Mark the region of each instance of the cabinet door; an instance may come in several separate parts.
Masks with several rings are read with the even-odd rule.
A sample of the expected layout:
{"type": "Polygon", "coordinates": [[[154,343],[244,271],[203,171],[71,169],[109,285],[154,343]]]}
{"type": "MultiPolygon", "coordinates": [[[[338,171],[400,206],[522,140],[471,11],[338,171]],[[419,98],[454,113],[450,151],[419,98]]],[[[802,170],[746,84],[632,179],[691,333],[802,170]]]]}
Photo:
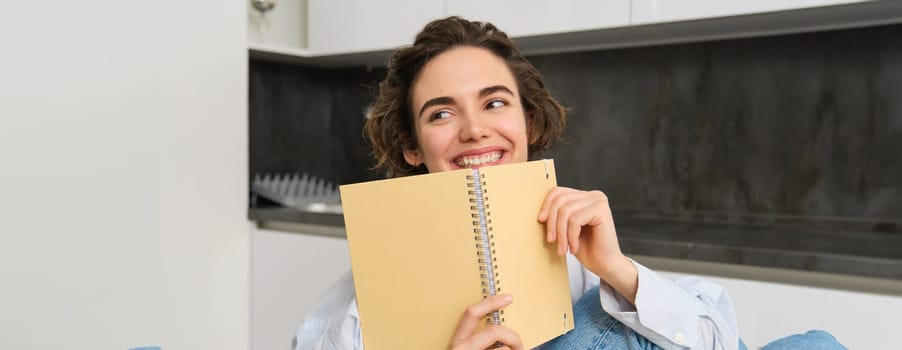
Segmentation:
{"type": "Polygon", "coordinates": [[[512,1],[490,0],[447,0],[447,15],[458,15],[471,20],[489,21],[511,36],[518,37],[540,35],[624,26],[629,24],[630,0],[526,0],[512,1]]]}
{"type": "Polygon", "coordinates": [[[304,31],[304,15],[305,5],[303,0],[280,0],[274,7],[263,15],[251,5],[251,1],[247,1],[247,40],[249,45],[253,47],[260,47],[290,49],[303,49],[306,45],[304,31]]]}
{"type": "Polygon", "coordinates": [[[308,48],[313,55],[325,55],[393,49],[411,43],[416,35],[426,23],[433,19],[441,18],[444,13],[444,0],[343,0],[339,1],[323,0],[308,0],[308,48]]]}
{"type": "Polygon", "coordinates": [[[307,312],[312,309],[339,278],[351,269],[346,239],[252,228],[251,233],[251,349],[289,349],[292,338],[301,324],[307,312]]]}
{"type": "Polygon", "coordinates": [[[743,15],[806,8],[862,2],[867,0],[745,0],[733,1],[711,0],[632,0],[632,19],[631,24],[636,25],[710,18],[743,15]]]}

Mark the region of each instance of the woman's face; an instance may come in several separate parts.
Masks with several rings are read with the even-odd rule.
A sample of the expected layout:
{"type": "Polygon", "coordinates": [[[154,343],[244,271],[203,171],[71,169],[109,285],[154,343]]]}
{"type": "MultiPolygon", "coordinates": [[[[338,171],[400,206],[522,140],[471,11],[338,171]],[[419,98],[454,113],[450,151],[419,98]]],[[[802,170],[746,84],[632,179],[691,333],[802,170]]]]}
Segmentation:
{"type": "Polygon", "coordinates": [[[405,161],[414,166],[425,163],[429,172],[436,172],[526,161],[528,156],[526,120],[515,79],[504,61],[486,49],[473,47],[457,47],[449,50],[435,57],[424,66],[412,88],[412,114],[419,148],[412,150],[404,150],[405,161]]]}

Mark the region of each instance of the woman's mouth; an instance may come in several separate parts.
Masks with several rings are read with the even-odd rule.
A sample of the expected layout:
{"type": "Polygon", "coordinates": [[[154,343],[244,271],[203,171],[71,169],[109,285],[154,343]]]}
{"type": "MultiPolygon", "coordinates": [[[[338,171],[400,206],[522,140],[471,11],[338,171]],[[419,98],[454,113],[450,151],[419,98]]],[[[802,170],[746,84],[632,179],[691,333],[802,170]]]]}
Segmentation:
{"type": "Polygon", "coordinates": [[[469,156],[459,158],[454,161],[456,165],[462,168],[471,168],[498,161],[502,155],[502,151],[494,151],[479,155],[469,156]]]}

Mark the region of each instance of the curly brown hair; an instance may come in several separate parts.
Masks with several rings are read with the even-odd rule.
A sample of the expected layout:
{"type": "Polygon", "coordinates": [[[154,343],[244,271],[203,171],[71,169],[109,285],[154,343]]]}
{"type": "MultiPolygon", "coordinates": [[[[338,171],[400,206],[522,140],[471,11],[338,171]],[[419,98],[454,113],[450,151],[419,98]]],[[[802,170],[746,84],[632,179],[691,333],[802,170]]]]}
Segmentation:
{"type": "Polygon", "coordinates": [[[427,173],[425,165],[414,166],[406,163],[402,151],[418,148],[411,103],[412,87],[422,69],[431,59],[452,48],[462,46],[471,46],[487,49],[497,56],[505,60],[516,81],[527,120],[528,150],[530,158],[547,149],[560,137],[566,122],[566,110],[552,95],[546,87],[538,70],[525,59],[508,36],[490,23],[466,20],[456,16],[432,21],[417,35],[413,44],[396,50],[389,61],[387,75],[379,85],[379,92],[371,107],[364,131],[370,143],[376,163],[374,168],[387,171],[390,176],[395,177],[427,173]]]}

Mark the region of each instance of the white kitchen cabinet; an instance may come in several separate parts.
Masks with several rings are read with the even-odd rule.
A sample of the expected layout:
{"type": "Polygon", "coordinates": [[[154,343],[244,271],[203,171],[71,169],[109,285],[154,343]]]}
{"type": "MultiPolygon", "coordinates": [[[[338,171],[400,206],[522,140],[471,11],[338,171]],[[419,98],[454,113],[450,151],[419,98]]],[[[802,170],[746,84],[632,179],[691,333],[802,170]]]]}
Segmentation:
{"type": "Polygon", "coordinates": [[[458,15],[468,19],[492,22],[511,37],[519,37],[582,31],[607,28],[628,26],[630,17],[630,0],[522,0],[518,1],[484,0],[447,0],[447,15],[458,15]]]}
{"type": "Polygon", "coordinates": [[[780,11],[801,9],[866,2],[868,0],[745,0],[733,1],[711,0],[632,0],[631,25],[638,25],[693,20],[766,13],[780,11]]]}
{"type": "Polygon", "coordinates": [[[834,0],[748,0],[730,1],[706,0],[518,0],[379,0],[280,0],[275,9],[268,13],[263,32],[259,30],[259,15],[249,6],[248,27],[248,45],[252,57],[331,67],[370,65],[384,65],[393,49],[412,43],[416,33],[430,20],[455,15],[471,19],[491,22],[518,40],[525,54],[533,55],[760,36],[888,24],[902,22],[902,1],[834,0]]]}
{"type": "Polygon", "coordinates": [[[386,50],[390,50],[412,42],[415,35],[431,20],[444,17],[445,0],[343,0],[339,1],[325,0],[308,0],[308,48],[312,55],[331,55],[386,50]]]}
{"type": "Polygon", "coordinates": [[[307,7],[307,0],[279,0],[274,7],[263,15],[252,6],[250,1],[247,1],[247,40],[249,48],[262,51],[279,52],[292,55],[306,55],[307,21],[306,11],[307,7]]]}
{"type": "Polygon", "coordinates": [[[307,313],[340,277],[350,270],[350,263],[346,239],[307,234],[252,228],[251,236],[251,349],[289,349],[292,340],[307,313]]]}

